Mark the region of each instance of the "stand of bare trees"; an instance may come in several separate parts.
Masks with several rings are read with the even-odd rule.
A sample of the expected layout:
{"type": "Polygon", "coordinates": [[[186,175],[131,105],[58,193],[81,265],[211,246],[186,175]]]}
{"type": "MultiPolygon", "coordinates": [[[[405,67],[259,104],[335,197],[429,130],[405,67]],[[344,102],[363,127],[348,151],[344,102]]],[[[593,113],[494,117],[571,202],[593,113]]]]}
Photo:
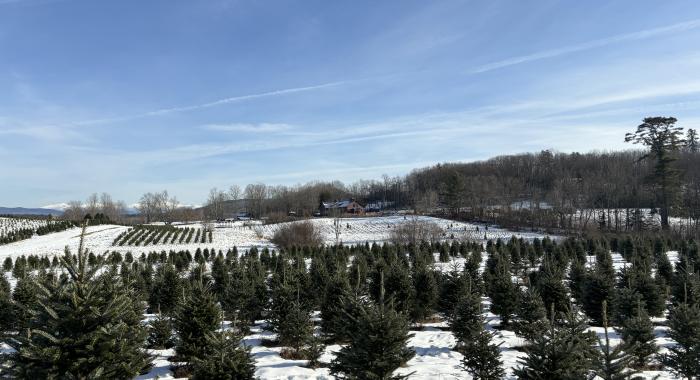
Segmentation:
{"type": "Polygon", "coordinates": [[[64,211],[62,218],[74,221],[81,221],[88,215],[92,218],[102,214],[102,218],[117,223],[122,223],[127,212],[127,207],[125,201],[114,201],[109,193],[103,193],[99,195],[97,193],[93,193],[83,202],[75,200],[68,202],[68,206],[64,211]]]}
{"type": "Polygon", "coordinates": [[[139,201],[137,208],[145,223],[157,222],[170,222],[175,221],[175,212],[179,207],[179,203],[176,197],[169,195],[167,190],[163,190],[162,192],[150,193],[150,192],[143,195],[139,201]]]}

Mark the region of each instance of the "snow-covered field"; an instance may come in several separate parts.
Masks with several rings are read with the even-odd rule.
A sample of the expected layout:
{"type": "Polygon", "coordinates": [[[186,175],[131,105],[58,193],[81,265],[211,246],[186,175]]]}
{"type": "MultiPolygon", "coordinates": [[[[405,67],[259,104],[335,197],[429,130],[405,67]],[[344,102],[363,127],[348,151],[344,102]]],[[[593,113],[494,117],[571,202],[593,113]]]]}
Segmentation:
{"type": "Polygon", "coordinates": [[[0,238],[1,238],[13,232],[24,229],[32,229],[34,230],[40,227],[46,226],[49,222],[47,220],[35,219],[11,218],[4,217],[0,217],[0,238]]]}
{"type": "MultiPolygon", "coordinates": [[[[114,239],[130,227],[111,225],[90,226],[87,230],[85,246],[96,254],[114,251],[125,253],[129,251],[135,254],[154,251],[185,250],[195,251],[198,247],[225,251],[235,246],[242,250],[253,246],[264,247],[273,247],[270,241],[280,224],[264,225],[248,222],[225,222],[213,224],[213,243],[162,244],[143,246],[113,246],[114,239]]],[[[345,244],[357,244],[388,241],[392,231],[399,225],[410,221],[412,217],[391,216],[389,217],[359,218],[347,218],[341,219],[342,230],[339,239],[345,244]]],[[[27,255],[51,255],[62,254],[66,246],[75,251],[79,243],[80,228],[73,228],[62,232],[54,233],[0,246],[0,257],[27,255]]],[[[484,226],[436,218],[419,216],[417,220],[434,222],[446,231],[445,238],[481,240],[488,239],[507,239],[514,235],[528,239],[544,236],[532,233],[514,233],[506,230],[490,227],[486,232],[484,226]]],[[[335,233],[333,227],[333,220],[328,218],[310,219],[319,229],[326,244],[335,244],[335,233]]],[[[187,227],[203,228],[202,224],[177,225],[187,227]]]]}

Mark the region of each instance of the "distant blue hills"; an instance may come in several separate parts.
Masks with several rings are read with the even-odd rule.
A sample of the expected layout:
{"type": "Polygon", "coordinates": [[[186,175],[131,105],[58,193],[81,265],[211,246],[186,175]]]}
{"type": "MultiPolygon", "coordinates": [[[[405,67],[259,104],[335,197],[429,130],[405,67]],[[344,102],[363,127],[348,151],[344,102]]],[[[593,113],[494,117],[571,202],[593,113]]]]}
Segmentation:
{"type": "Polygon", "coordinates": [[[13,207],[0,207],[0,215],[48,215],[59,216],[63,214],[62,210],[51,209],[45,208],[35,208],[13,207]]]}

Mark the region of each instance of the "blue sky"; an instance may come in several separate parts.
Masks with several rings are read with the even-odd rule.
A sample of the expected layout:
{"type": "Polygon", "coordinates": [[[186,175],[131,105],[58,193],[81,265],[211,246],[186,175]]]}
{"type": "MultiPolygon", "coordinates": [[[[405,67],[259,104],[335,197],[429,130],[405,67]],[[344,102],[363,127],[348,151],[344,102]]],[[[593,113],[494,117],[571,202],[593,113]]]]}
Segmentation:
{"type": "Polygon", "coordinates": [[[414,168],[441,162],[479,160],[496,155],[550,149],[567,152],[627,148],[622,137],[648,115],[674,115],[685,128],[700,128],[700,1],[366,1],[102,1],[0,0],[0,206],[38,206],[86,197],[89,193],[107,191],[131,204],[144,192],[167,189],[185,203],[201,203],[210,188],[249,183],[294,184],[314,179],[336,179],[346,182],[407,173],[414,168]]]}

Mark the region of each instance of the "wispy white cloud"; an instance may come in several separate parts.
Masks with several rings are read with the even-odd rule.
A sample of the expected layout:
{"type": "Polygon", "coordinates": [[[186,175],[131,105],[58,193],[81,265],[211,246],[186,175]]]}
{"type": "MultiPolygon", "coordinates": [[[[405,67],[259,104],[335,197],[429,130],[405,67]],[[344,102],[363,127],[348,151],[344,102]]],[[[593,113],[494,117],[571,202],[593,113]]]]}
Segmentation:
{"type": "Polygon", "coordinates": [[[237,102],[268,97],[284,95],[323,89],[339,86],[345,84],[345,81],[337,81],[316,85],[283,89],[260,93],[230,97],[217,100],[205,103],[180,107],[166,108],[152,111],[142,114],[142,116],[152,116],[178,112],[182,112],[196,110],[218,106],[237,102]]]}
{"type": "Polygon", "coordinates": [[[9,135],[29,137],[38,140],[53,142],[59,142],[68,141],[86,143],[93,143],[94,140],[76,131],[70,129],[51,126],[34,126],[32,127],[21,127],[5,129],[0,129],[0,135],[9,135]]]}
{"type": "Polygon", "coordinates": [[[280,123],[261,123],[257,124],[247,123],[232,123],[228,124],[206,124],[200,128],[211,131],[226,132],[249,133],[276,133],[289,131],[293,129],[292,125],[280,123]]]}
{"type": "Polygon", "coordinates": [[[696,19],[667,26],[649,29],[590,41],[565,47],[543,51],[521,56],[514,57],[482,65],[472,69],[468,70],[468,74],[477,74],[524,63],[550,58],[601,47],[622,42],[640,40],[668,34],[678,33],[694,29],[700,28],[700,19],[696,19]]]}
{"type": "Polygon", "coordinates": [[[314,85],[282,89],[258,93],[229,97],[215,100],[208,102],[168,108],[163,108],[136,114],[80,121],[67,124],[64,126],[83,126],[94,125],[134,120],[148,117],[200,110],[245,101],[292,94],[325,89],[340,86],[349,82],[347,81],[337,81],[314,85]]]}

